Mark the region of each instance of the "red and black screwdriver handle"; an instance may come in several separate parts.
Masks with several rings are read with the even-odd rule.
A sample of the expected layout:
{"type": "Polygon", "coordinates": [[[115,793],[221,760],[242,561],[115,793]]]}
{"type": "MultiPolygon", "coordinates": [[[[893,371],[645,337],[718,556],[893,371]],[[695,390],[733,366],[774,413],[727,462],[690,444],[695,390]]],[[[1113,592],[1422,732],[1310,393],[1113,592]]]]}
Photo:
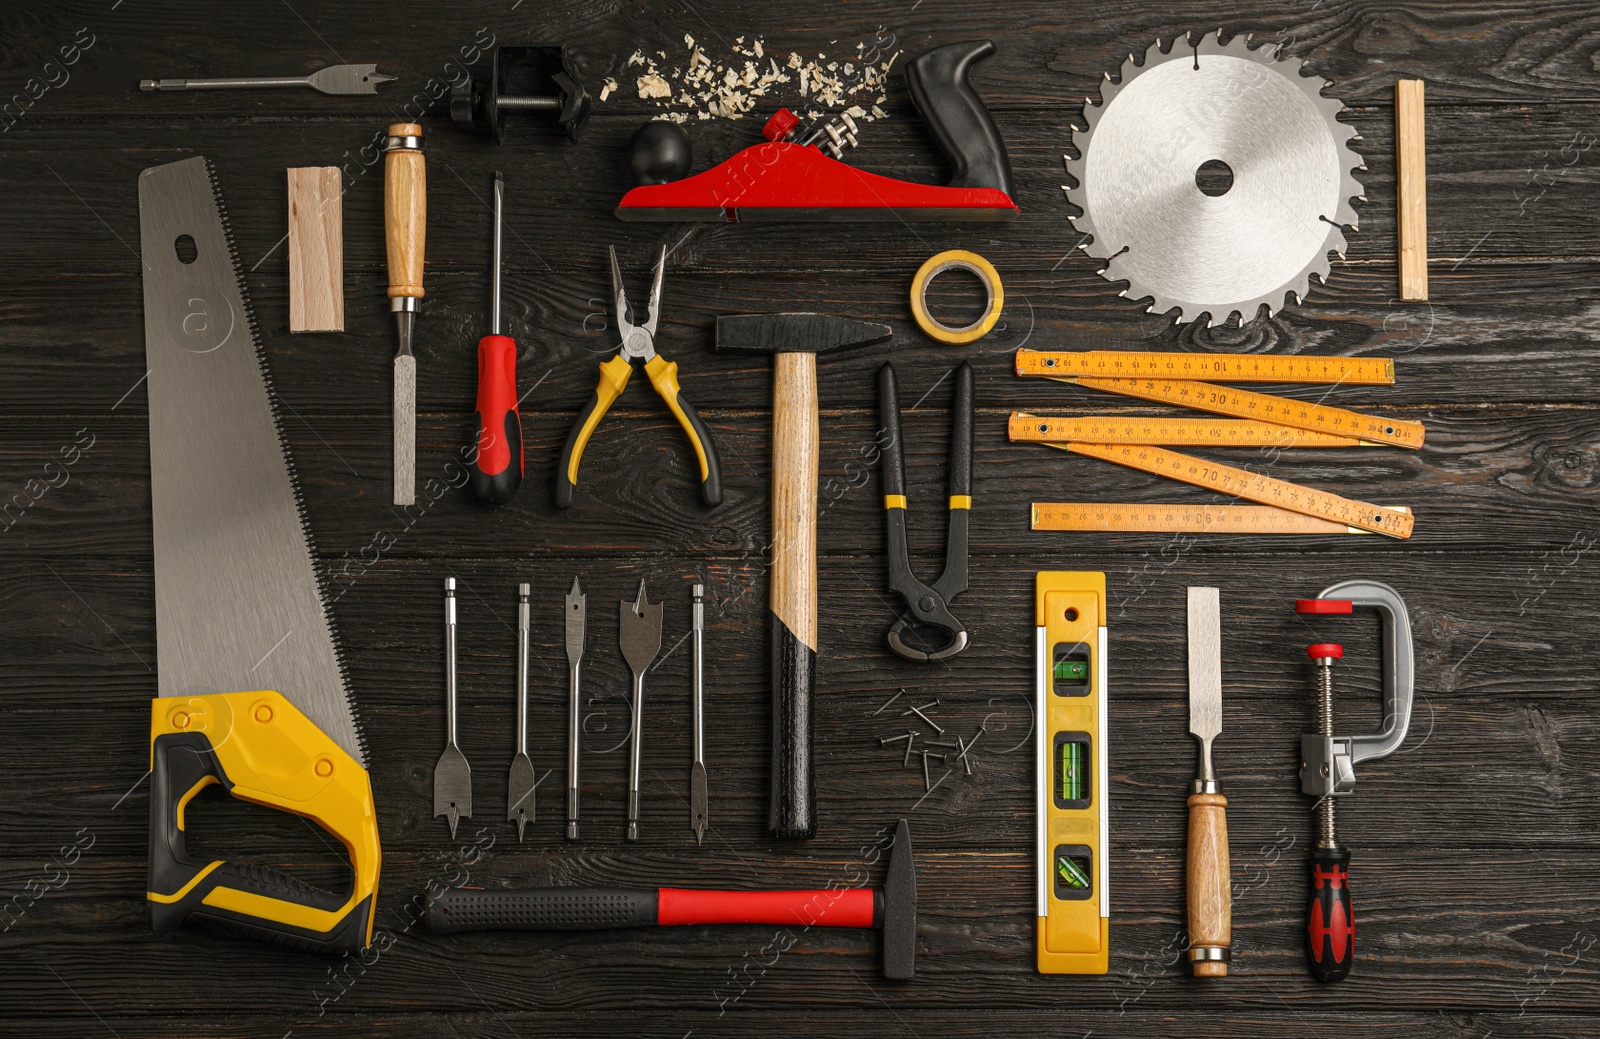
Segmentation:
{"type": "Polygon", "coordinates": [[[972,66],[996,53],[993,40],[976,40],[946,45],[929,51],[907,64],[906,77],[913,104],[953,170],[946,186],[995,188],[1014,198],[1011,169],[1005,145],[982,100],[968,81],[972,66]]]}
{"type": "Polygon", "coordinates": [[[427,913],[428,926],[435,934],[490,930],[595,930],[697,924],[798,924],[830,927],[881,928],[885,917],[882,891],[868,888],[770,891],[729,891],[673,888],[639,889],[577,887],[496,891],[452,889],[431,897],[427,913]]]}
{"type": "Polygon", "coordinates": [[[476,449],[469,469],[471,486],[478,499],[491,504],[503,504],[511,499],[520,485],[524,472],[524,455],[515,370],[517,348],[514,338],[491,333],[483,337],[478,344],[478,389],[476,407],[476,449]]]}

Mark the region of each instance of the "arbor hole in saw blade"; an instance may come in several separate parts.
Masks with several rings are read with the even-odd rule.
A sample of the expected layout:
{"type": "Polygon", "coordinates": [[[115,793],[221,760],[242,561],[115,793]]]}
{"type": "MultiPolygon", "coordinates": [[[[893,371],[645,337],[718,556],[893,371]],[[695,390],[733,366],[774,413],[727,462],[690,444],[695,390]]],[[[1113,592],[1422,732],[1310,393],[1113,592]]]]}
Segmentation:
{"type": "Polygon", "coordinates": [[[1221,160],[1213,159],[1201,164],[1195,175],[1196,186],[1207,197],[1220,197],[1230,190],[1234,182],[1234,174],[1230,166],[1221,160]]]}
{"type": "Polygon", "coordinates": [[[196,244],[193,238],[187,234],[182,234],[175,239],[174,243],[175,253],[180,262],[187,264],[191,264],[197,259],[198,253],[196,244]]]}

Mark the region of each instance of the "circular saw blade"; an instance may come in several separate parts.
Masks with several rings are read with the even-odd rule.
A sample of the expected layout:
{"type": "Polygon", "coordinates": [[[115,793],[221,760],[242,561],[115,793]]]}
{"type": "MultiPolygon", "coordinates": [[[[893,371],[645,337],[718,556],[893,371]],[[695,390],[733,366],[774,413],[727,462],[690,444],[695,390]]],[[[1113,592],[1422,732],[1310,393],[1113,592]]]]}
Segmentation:
{"type": "Polygon", "coordinates": [[[1275,313],[1290,294],[1297,301],[1308,292],[1312,275],[1324,282],[1330,269],[1328,254],[1346,249],[1343,227],[1357,226],[1351,199],[1363,197],[1353,171],[1366,168],[1350,145],[1359,136],[1336,118],[1343,103],[1320,94],[1327,81],[1302,75],[1299,59],[1280,59],[1274,44],[1252,49],[1243,34],[1222,43],[1218,31],[1192,44],[1180,36],[1167,51],[1156,40],[1138,65],[1130,55],[1117,82],[1106,76],[1100,105],[1085,103],[1086,127],[1073,129],[1078,158],[1065,157],[1066,170],[1078,183],[1064,188],[1068,200],[1083,211],[1072,223],[1093,239],[1079,247],[1106,262],[1102,276],[1129,284],[1120,294],[1134,300],[1152,298],[1151,313],[1180,309],[1182,322],[1208,314],[1213,322],[1255,319],[1263,305],[1275,313]],[[1218,195],[1203,193],[1196,181],[1199,168],[1216,159],[1232,170],[1232,185],[1218,195]]]}

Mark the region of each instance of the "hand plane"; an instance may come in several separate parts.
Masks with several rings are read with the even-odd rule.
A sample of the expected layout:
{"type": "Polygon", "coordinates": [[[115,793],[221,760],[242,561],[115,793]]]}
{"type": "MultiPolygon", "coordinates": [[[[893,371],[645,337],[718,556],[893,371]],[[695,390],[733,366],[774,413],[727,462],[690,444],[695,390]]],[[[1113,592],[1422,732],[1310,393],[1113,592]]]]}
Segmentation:
{"type": "Polygon", "coordinates": [[[928,51],[907,65],[906,76],[913,103],[952,169],[945,185],[915,183],[862,171],[840,160],[844,151],[857,145],[856,123],[845,113],[816,126],[806,126],[787,108],[772,115],[762,132],[766,142],[746,148],[716,166],[691,177],[687,135],[674,123],[649,122],[635,138],[633,164],[642,182],[619,202],[615,215],[626,221],[824,222],[875,221],[993,221],[1013,219],[1019,211],[1013,199],[1011,170],[1004,142],[968,78],[972,66],[996,52],[992,40],[954,43],[928,51]]]}

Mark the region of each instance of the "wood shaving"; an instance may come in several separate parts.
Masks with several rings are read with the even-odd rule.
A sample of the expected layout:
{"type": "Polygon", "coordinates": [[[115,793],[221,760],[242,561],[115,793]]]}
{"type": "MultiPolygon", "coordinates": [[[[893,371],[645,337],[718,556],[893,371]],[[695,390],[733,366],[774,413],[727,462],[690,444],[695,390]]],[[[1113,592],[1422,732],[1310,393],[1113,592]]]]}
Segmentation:
{"type": "MultiPolygon", "coordinates": [[[[883,107],[888,76],[901,51],[875,62],[866,60],[867,44],[856,42],[853,61],[830,60],[823,52],[810,61],[797,51],[790,52],[782,65],[759,38],[738,37],[728,49],[733,53],[721,62],[709,56],[690,32],[681,37],[688,56],[684,67],[666,70],[667,53],[657,50],[661,63],[637,49],[623,67],[642,66],[643,74],[637,77],[638,96],[672,110],[657,117],[679,122],[716,118],[739,119],[751,114],[762,117],[781,106],[809,102],[807,118],[815,120],[841,109],[858,121],[869,122],[886,117],[883,107]]],[[[615,80],[608,79],[598,99],[604,103],[617,89],[615,80]]]]}

